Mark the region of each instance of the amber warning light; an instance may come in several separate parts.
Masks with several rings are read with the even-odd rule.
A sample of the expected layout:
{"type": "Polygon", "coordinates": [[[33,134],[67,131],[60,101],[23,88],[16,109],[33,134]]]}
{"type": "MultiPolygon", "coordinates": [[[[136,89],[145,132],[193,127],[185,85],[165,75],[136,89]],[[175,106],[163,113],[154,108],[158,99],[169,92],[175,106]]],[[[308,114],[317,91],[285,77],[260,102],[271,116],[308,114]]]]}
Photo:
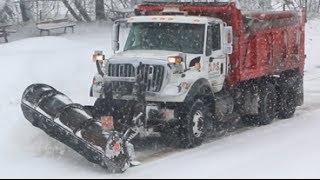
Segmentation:
{"type": "Polygon", "coordinates": [[[182,57],[174,56],[176,57],[168,57],[168,61],[169,63],[173,63],[180,64],[182,61],[183,63],[183,61],[182,57]]]}
{"type": "Polygon", "coordinates": [[[96,61],[101,61],[105,60],[105,54],[104,56],[103,51],[95,51],[93,55],[93,59],[94,63],[96,61]]]}

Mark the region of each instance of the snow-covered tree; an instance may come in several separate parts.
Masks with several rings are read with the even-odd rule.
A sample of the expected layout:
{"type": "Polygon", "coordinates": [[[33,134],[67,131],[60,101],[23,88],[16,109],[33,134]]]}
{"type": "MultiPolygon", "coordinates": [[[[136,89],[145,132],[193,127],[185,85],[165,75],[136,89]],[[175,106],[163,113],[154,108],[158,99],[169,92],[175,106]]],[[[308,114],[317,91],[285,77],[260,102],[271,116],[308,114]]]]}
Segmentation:
{"type": "MultiPolygon", "coordinates": [[[[141,3],[145,0],[0,0],[0,22],[21,22],[38,21],[44,19],[50,18],[52,19],[60,17],[66,17],[78,21],[90,22],[96,20],[105,20],[112,19],[114,16],[119,17],[117,10],[122,9],[132,9],[136,5],[141,3]]],[[[320,9],[320,0],[237,0],[241,3],[243,10],[260,10],[265,11],[269,10],[298,9],[299,7],[306,6],[308,10],[309,14],[319,13],[320,9]]],[[[186,2],[192,0],[163,0],[161,1],[176,2],[186,2]]],[[[220,1],[218,0],[194,0],[194,2],[203,1],[203,2],[212,1],[220,1]]]]}

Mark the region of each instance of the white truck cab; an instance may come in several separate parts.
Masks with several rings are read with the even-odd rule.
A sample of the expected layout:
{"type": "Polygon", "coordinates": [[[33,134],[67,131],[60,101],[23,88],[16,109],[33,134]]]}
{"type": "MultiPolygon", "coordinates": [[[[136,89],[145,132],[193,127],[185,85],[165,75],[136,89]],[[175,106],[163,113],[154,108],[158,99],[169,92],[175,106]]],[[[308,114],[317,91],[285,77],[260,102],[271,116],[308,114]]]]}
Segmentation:
{"type": "Polygon", "coordinates": [[[103,90],[102,86],[104,81],[114,81],[113,86],[121,95],[118,94],[113,98],[130,99],[130,92],[120,92],[120,89],[127,89],[122,87],[126,81],[135,81],[134,77],[140,73],[144,73],[143,78],[146,84],[146,100],[154,102],[184,102],[189,92],[193,88],[197,88],[199,82],[207,84],[212,93],[218,92],[223,88],[228,70],[229,63],[228,54],[232,54],[232,28],[227,26],[222,20],[216,18],[180,15],[155,15],[153,16],[137,16],[115,22],[113,30],[113,50],[117,53],[109,59],[101,64],[103,73],[97,74],[92,89],[92,96],[99,98],[103,96],[103,90]],[[120,23],[126,23],[131,28],[123,50],[119,52],[120,23]],[[137,67],[141,62],[143,65],[143,69],[137,67]],[[115,82],[120,80],[122,82],[115,82]]]}

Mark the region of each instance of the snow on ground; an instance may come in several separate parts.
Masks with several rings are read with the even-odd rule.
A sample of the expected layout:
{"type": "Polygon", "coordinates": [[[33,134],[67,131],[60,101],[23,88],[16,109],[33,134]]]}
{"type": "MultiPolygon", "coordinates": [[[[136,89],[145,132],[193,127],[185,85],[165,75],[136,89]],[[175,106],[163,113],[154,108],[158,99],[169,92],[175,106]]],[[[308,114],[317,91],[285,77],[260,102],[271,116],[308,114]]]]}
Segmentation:
{"type": "Polygon", "coordinates": [[[270,125],[261,127],[253,128],[224,137],[212,140],[198,148],[187,150],[180,150],[144,163],[138,167],[130,168],[125,174],[108,174],[101,168],[88,162],[76,153],[60,143],[50,138],[40,130],[34,127],[24,118],[20,109],[20,98],[25,88],[32,83],[46,83],[53,86],[67,95],[76,102],[83,104],[92,104],[94,100],[88,96],[91,81],[95,71],[95,66],[91,59],[92,52],[97,49],[106,50],[106,55],[111,55],[110,43],[111,39],[111,26],[94,25],[85,29],[80,27],[78,33],[51,37],[35,37],[11,42],[7,44],[0,44],[0,80],[1,84],[0,93],[0,128],[0,176],[6,178],[144,178],[281,178],[320,178],[320,172],[320,133],[319,129],[320,123],[318,119],[320,115],[320,66],[318,50],[320,45],[320,20],[313,20],[308,23],[306,40],[307,60],[305,78],[305,105],[299,108],[294,118],[286,120],[277,121],[270,125]]]}

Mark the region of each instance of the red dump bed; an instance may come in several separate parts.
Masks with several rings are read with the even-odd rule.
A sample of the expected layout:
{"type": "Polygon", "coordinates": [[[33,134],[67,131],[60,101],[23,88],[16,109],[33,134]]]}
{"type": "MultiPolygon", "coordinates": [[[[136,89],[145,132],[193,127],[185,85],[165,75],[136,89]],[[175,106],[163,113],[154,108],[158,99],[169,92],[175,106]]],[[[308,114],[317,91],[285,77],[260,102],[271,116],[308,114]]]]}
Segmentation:
{"type": "Polygon", "coordinates": [[[179,7],[181,11],[187,11],[189,15],[195,15],[215,17],[224,20],[228,25],[233,27],[234,39],[234,53],[230,55],[231,69],[231,73],[228,77],[228,81],[229,87],[243,81],[259,78],[268,75],[273,75],[291,69],[298,69],[302,75],[304,70],[305,50],[305,13],[292,11],[255,12],[243,12],[237,8],[235,3],[147,3],[139,6],[136,10],[136,15],[151,15],[158,14],[167,6],[172,6],[179,7]]]}

